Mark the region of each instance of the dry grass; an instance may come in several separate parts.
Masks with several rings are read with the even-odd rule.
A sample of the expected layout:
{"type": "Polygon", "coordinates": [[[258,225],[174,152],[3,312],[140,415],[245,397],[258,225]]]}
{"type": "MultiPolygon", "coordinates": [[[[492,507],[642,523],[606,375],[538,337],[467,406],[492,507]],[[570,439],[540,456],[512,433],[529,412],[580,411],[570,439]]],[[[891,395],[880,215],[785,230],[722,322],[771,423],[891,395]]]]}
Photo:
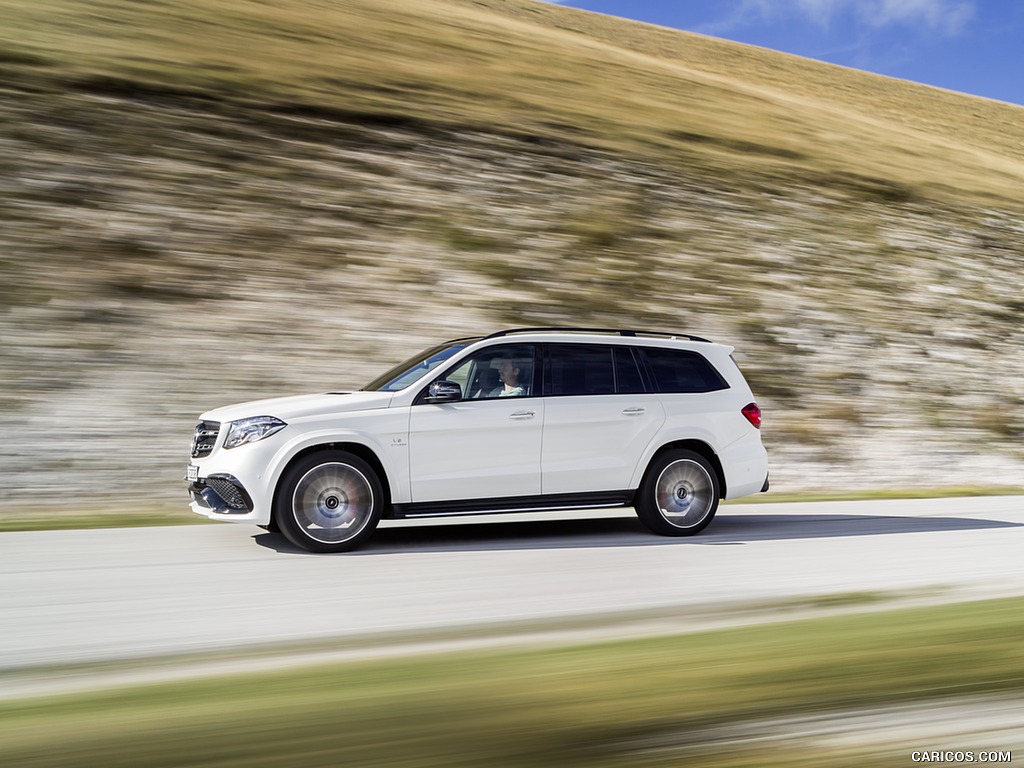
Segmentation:
{"type": "Polygon", "coordinates": [[[473,126],[611,149],[714,172],[774,177],[800,175],[810,183],[872,189],[899,199],[916,194],[1018,205],[1024,191],[1024,122],[1021,108],[857,72],[760,49],[524,0],[338,0],[331,2],[300,0],[268,4],[231,0],[193,0],[183,3],[137,3],[126,0],[0,0],[4,29],[0,34],[0,59],[25,82],[29,69],[35,82],[129,93],[161,90],[231,103],[435,126],[473,126]]]}

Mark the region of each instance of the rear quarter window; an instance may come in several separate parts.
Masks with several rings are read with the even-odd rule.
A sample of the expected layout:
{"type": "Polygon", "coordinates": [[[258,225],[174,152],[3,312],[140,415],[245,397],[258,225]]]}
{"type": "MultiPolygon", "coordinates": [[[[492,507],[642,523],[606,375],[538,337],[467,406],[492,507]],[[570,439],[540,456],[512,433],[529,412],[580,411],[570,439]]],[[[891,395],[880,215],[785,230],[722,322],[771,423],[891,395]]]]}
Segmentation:
{"type": "Polygon", "coordinates": [[[654,390],[660,393],[695,393],[716,391],[729,388],[727,382],[708,360],[698,353],[693,351],[648,347],[642,349],[653,380],[654,390]]]}

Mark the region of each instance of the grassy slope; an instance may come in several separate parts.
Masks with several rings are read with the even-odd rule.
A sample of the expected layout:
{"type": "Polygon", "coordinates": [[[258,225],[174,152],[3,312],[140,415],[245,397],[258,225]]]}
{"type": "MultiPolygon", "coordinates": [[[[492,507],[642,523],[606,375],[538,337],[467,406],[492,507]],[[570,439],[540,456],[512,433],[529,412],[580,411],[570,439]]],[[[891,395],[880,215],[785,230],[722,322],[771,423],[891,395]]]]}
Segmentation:
{"type": "MultiPolygon", "coordinates": [[[[689,70],[723,80],[740,90],[762,94],[767,98],[810,109],[806,116],[814,118],[814,108],[824,110],[846,121],[883,128],[883,138],[869,155],[883,161],[883,177],[910,169],[904,167],[892,168],[876,153],[888,143],[887,133],[896,132],[927,141],[940,152],[967,152],[992,169],[1017,177],[1024,157],[1024,132],[1021,125],[1021,107],[858,71],[731,42],[571,9],[500,0],[453,0],[466,5],[485,6],[495,12],[521,19],[546,18],[546,22],[620,48],[679,65],[689,70]]],[[[912,166],[928,159],[929,150],[909,156],[912,166]]],[[[827,117],[822,124],[823,134],[835,127],[827,117]]],[[[747,118],[754,129],[760,128],[756,113],[747,118]]]]}
{"type": "Polygon", "coordinates": [[[512,131],[575,141],[725,171],[807,175],[824,183],[840,184],[842,173],[932,194],[1019,204],[1024,186],[1024,127],[1019,108],[856,72],[759,49],[530,2],[356,0],[262,4],[233,0],[195,0],[180,4],[76,0],[1,1],[0,59],[22,80],[121,90],[167,87],[241,103],[280,107],[301,105],[313,110],[512,131]]]}
{"type": "MultiPolygon", "coordinates": [[[[932,748],[932,744],[889,744],[884,748],[857,740],[834,750],[820,744],[767,740],[744,746],[741,728],[762,718],[838,713],[848,709],[996,694],[1017,696],[1024,688],[1021,600],[1017,599],[775,624],[679,636],[539,650],[440,655],[203,680],[0,704],[0,762],[22,768],[116,768],[120,766],[337,766],[582,766],[813,766],[906,765],[909,749],[932,748]],[[716,742],[713,729],[723,726],[741,729],[716,742]]],[[[745,735],[771,735],[762,725],[745,735]]]]}

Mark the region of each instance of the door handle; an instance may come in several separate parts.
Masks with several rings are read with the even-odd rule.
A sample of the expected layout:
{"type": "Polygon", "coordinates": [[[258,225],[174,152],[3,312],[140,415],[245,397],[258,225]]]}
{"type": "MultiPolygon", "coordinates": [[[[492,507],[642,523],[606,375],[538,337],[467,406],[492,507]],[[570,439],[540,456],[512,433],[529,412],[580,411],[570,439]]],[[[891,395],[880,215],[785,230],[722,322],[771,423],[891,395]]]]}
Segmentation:
{"type": "Polygon", "coordinates": [[[527,419],[531,419],[536,415],[536,411],[519,411],[513,412],[509,418],[522,420],[527,419]]]}
{"type": "Polygon", "coordinates": [[[629,416],[636,416],[644,414],[646,411],[646,409],[642,407],[631,407],[633,408],[628,408],[622,411],[623,414],[629,416]]]}

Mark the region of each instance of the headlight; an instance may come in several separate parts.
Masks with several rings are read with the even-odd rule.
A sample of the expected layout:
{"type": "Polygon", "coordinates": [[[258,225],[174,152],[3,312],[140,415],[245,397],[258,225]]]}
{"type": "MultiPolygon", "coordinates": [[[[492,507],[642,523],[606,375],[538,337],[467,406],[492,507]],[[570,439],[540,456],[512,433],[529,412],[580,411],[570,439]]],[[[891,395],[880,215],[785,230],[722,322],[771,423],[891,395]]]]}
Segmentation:
{"type": "Polygon", "coordinates": [[[230,449],[242,445],[258,441],[276,433],[288,425],[284,422],[271,416],[259,416],[231,422],[225,438],[224,449],[230,449]]]}

